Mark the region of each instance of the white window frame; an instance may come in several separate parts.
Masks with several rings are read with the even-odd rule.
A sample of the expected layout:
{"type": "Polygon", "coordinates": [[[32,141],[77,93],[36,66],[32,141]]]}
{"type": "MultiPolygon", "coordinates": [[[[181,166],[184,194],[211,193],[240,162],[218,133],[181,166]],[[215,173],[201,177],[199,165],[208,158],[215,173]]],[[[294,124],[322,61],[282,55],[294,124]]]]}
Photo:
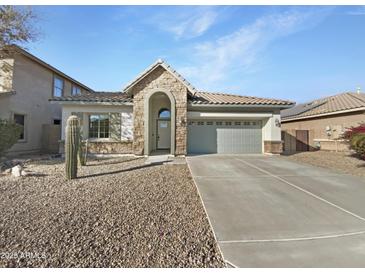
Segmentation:
{"type": "Polygon", "coordinates": [[[99,112],[101,113],[88,113],[88,139],[92,141],[94,140],[103,141],[109,141],[111,139],[110,136],[110,113],[107,112],[103,113],[99,112]],[[98,128],[98,137],[90,137],[90,118],[92,115],[99,116],[103,115],[108,116],[109,123],[108,126],[108,136],[110,137],[101,137],[100,139],[100,121],[99,119],[98,128]]]}

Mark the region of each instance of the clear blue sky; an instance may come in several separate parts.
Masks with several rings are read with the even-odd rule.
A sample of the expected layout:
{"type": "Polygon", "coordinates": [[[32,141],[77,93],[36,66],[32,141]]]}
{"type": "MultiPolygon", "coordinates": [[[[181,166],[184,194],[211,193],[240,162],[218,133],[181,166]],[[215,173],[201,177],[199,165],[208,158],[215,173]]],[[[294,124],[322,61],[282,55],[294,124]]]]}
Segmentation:
{"type": "Polygon", "coordinates": [[[39,41],[28,46],[29,51],[74,78],[96,90],[118,91],[158,58],[164,59],[200,90],[214,91],[256,96],[289,99],[300,102],[349,90],[355,90],[359,86],[365,91],[365,8],[360,6],[334,7],[309,6],[305,7],[254,6],[74,6],[38,6],[34,8],[41,18],[39,26],[43,33],[39,41]]]}

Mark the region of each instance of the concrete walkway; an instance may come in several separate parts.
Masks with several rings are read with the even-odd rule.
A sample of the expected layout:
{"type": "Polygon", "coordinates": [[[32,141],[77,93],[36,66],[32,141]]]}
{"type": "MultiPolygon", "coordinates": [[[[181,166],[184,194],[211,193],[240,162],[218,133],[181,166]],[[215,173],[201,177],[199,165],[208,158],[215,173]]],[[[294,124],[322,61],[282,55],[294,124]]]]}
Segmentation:
{"type": "Polygon", "coordinates": [[[278,156],[233,156],[205,155],[188,157],[187,161],[202,198],[223,255],[229,266],[246,267],[365,267],[365,180],[360,178],[285,160],[278,156]]]}

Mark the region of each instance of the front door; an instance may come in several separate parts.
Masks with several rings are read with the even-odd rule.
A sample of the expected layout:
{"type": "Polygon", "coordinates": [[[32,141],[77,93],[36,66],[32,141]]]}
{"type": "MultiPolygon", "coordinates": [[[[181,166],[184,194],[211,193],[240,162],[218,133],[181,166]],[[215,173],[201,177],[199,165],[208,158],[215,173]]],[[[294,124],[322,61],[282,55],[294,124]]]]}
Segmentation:
{"type": "Polygon", "coordinates": [[[168,149],[170,148],[171,138],[171,126],[170,121],[166,120],[158,120],[157,125],[157,149],[168,149]]]}

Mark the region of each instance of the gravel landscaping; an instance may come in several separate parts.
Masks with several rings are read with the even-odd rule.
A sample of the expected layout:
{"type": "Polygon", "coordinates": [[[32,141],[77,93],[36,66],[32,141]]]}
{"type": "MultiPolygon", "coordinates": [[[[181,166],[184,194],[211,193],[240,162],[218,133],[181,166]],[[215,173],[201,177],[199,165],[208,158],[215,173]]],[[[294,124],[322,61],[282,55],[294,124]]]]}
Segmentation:
{"type": "Polygon", "coordinates": [[[319,151],[309,152],[304,152],[291,155],[284,155],[284,157],[296,161],[327,168],[340,171],[349,174],[357,176],[361,176],[365,177],[365,161],[359,159],[349,152],[341,152],[323,151],[319,151]]]}
{"type": "Polygon", "coordinates": [[[52,160],[27,163],[25,167],[33,175],[17,178],[7,175],[0,175],[0,266],[5,267],[225,267],[214,238],[195,186],[186,164],[172,165],[145,165],[143,158],[114,158],[89,161],[87,166],[79,169],[79,179],[68,181],[64,180],[64,164],[59,160],[52,160]]]}

